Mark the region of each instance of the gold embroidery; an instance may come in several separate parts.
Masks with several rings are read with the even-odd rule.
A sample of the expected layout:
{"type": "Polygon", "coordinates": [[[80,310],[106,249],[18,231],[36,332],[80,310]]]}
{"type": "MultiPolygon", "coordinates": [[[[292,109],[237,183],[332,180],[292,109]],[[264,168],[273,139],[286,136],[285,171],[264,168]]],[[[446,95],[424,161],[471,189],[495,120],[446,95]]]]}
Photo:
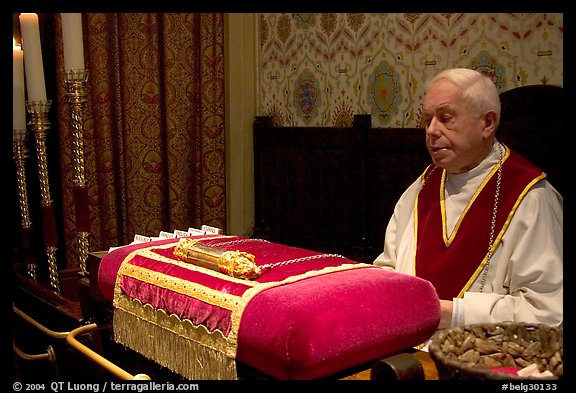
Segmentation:
{"type": "Polygon", "coordinates": [[[127,263],[123,270],[122,274],[129,277],[154,285],[158,287],[168,289],[181,294],[186,295],[204,302],[213,305],[229,310],[233,310],[238,304],[239,300],[239,296],[229,294],[189,281],[127,263]]]}

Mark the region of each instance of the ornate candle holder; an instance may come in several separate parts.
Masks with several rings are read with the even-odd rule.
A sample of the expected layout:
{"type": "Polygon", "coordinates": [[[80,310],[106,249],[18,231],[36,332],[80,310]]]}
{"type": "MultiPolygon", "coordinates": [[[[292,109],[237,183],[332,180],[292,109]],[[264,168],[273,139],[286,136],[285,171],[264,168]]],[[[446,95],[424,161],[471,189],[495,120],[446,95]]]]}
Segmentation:
{"type": "Polygon", "coordinates": [[[30,253],[30,236],[32,225],[30,218],[28,203],[28,198],[26,182],[25,161],[29,156],[29,150],[26,145],[27,131],[25,128],[20,130],[13,130],[13,156],[16,166],[21,222],[23,233],[23,242],[24,258],[26,265],[28,275],[32,280],[37,281],[37,265],[32,260],[30,253]]]}
{"type": "Polygon", "coordinates": [[[57,235],[54,215],[54,211],[50,194],[47,160],[46,135],[51,125],[48,115],[52,100],[46,101],[26,101],[26,108],[30,116],[29,124],[35,138],[37,158],[39,171],[39,181],[40,185],[44,235],[44,240],[48,261],[48,270],[51,288],[55,292],[60,293],[60,287],[56,257],[57,247],[57,235]]]}
{"type": "Polygon", "coordinates": [[[70,106],[72,123],[73,143],[74,181],[75,206],[77,239],[80,274],[84,276],[88,274],[86,265],[89,249],[89,233],[90,227],[89,222],[88,191],[85,176],[84,149],[83,136],[83,111],[86,100],[86,95],[85,90],[88,77],[88,70],[82,69],[64,69],[67,91],[68,102],[70,106]]]}

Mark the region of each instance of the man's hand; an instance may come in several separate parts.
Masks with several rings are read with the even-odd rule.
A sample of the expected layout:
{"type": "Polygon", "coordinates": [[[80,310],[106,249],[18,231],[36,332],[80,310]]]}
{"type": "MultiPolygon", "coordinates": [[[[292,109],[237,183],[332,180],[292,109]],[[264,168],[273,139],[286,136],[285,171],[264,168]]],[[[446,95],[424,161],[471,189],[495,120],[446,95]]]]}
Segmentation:
{"type": "Polygon", "coordinates": [[[440,318],[440,322],[438,328],[440,329],[449,328],[451,325],[453,306],[453,302],[448,300],[440,300],[440,309],[441,313],[440,318]]]}

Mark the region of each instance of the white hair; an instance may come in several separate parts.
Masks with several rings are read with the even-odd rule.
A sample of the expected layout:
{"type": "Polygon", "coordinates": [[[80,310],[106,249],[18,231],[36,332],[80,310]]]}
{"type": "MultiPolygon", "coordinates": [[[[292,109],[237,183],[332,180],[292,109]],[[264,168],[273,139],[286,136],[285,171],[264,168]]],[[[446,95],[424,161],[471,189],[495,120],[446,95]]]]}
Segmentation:
{"type": "Polygon", "coordinates": [[[490,78],[481,72],[475,70],[464,68],[454,68],[442,71],[429,81],[427,82],[426,91],[432,85],[441,80],[447,80],[460,88],[463,99],[470,103],[479,115],[486,111],[492,110],[496,113],[495,123],[497,128],[500,120],[501,108],[500,98],[498,90],[496,86],[490,78]]]}

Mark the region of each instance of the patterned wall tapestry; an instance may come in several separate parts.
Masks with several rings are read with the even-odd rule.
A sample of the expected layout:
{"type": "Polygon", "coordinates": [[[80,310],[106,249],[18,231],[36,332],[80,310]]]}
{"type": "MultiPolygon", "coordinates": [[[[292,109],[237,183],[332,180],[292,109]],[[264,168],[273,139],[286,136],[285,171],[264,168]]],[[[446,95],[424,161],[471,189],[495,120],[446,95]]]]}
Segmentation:
{"type": "Polygon", "coordinates": [[[418,13],[356,14],[334,13],[318,14],[263,13],[258,15],[258,41],[259,115],[269,115],[278,125],[314,126],[349,125],[354,114],[371,114],[373,127],[418,127],[420,123],[420,106],[425,81],[445,68],[462,67],[477,69],[491,76],[501,91],[525,85],[540,84],[563,85],[563,14],[528,13],[524,14],[481,14],[477,13],[451,14],[418,13]]]}

